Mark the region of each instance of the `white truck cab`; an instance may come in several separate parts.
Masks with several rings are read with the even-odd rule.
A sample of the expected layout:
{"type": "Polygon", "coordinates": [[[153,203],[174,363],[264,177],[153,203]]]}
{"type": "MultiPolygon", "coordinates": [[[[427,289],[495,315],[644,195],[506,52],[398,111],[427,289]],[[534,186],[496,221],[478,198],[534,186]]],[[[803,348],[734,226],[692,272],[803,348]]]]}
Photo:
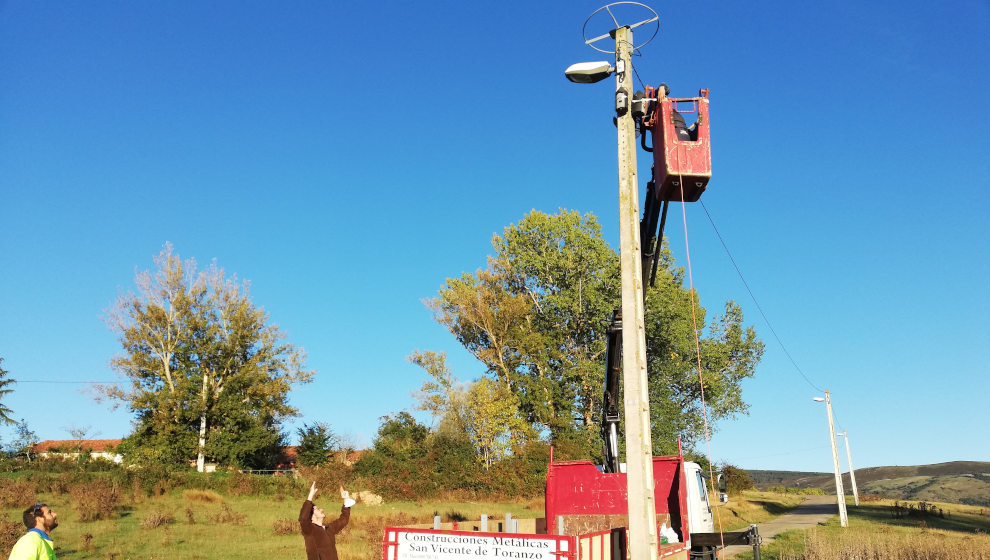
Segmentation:
{"type": "Polygon", "coordinates": [[[692,533],[710,533],[715,531],[713,514],[707,490],[707,486],[701,465],[693,462],[685,462],[684,466],[686,478],[686,486],[688,517],[689,526],[692,533]]]}

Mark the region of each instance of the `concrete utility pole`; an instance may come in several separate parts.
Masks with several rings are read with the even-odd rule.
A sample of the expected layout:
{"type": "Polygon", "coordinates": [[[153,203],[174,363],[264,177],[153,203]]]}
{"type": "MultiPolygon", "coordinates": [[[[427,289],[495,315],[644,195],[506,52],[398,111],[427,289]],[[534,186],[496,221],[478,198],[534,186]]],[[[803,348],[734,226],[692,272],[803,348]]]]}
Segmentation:
{"type": "Polygon", "coordinates": [[[835,441],[836,437],[829,390],[825,390],[825,396],[824,401],[826,404],[828,420],[829,436],[831,447],[834,469],[837,499],[841,527],[847,527],[848,523],[844,491],[839,463],[838,454],[835,441]]]}
{"type": "Polygon", "coordinates": [[[629,554],[633,560],[654,559],[658,557],[658,546],[647,377],[645,331],[645,313],[643,297],[641,249],[639,226],[639,201],[636,166],[636,132],[631,110],[633,83],[631,62],[632,30],[628,26],[615,29],[616,104],[618,137],[619,209],[622,316],[624,324],[622,334],[627,476],[629,554]]]}
{"type": "Polygon", "coordinates": [[[859,502],[858,491],[855,478],[854,468],[851,459],[851,455],[847,432],[843,430],[842,436],[844,437],[847,454],[847,463],[849,467],[852,488],[854,495],[854,502],[856,506],[860,506],[859,502]]]}

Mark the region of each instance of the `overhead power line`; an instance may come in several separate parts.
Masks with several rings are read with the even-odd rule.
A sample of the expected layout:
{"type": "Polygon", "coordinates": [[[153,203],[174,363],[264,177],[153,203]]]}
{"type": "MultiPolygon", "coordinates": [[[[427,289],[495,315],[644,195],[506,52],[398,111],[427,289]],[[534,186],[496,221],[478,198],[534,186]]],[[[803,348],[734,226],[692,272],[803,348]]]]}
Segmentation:
{"type": "Polygon", "coordinates": [[[824,392],[824,390],[813,383],[798,365],[776,332],[771,323],[748,284],[713,220],[704,203],[705,202],[699,201],[718,238],[744,286],[760,313],[769,329],[785,354],[796,370],[801,376],[811,387],[820,392],[824,392]]]}
{"type": "Polygon", "coordinates": [[[14,383],[29,383],[52,384],[123,384],[128,382],[122,381],[80,381],[58,380],[30,380],[14,379],[14,383]]]}

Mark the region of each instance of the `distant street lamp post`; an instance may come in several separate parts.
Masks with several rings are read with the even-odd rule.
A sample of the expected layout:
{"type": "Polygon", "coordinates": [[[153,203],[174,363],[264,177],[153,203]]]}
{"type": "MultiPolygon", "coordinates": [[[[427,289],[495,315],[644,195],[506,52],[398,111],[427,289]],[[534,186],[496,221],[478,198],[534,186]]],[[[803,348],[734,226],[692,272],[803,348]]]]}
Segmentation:
{"type": "Polygon", "coordinates": [[[854,495],[854,502],[856,506],[859,506],[859,500],[853,464],[852,465],[851,455],[847,432],[844,429],[842,436],[844,437],[847,454],[847,462],[849,469],[852,488],[854,495]]]}
{"type": "Polygon", "coordinates": [[[847,527],[848,523],[843,484],[842,481],[838,455],[835,440],[836,436],[834,428],[834,422],[829,391],[825,389],[825,398],[815,397],[813,400],[826,403],[829,433],[833,461],[837,499],[841,527],[847,527]]]}

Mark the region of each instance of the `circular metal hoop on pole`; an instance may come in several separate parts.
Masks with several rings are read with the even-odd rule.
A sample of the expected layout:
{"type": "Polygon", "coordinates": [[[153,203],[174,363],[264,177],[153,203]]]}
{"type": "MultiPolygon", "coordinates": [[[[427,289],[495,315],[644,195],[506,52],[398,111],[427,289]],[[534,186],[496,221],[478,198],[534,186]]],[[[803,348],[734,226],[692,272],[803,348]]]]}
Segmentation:
{"type": "Polygon", "coordinates": [[[588,24],[598,14],[605,11],[611,19],[615,29],[623,27],[628,27],[632,29],[651,23],[655,23],[655,29],[648,39],[637,45],[632,45],[631,50],[635,51],[649,43],[659,33],[659,16],[657,12],[648,6],[639,2],[625,1],[609,3],[598,9],[587,18],[582,29],[582,35],[586,44],[590,47],[600,52],[605,53],[614,54],[616,49],[608,50],[600,48],[593,43],[595,43],[606,38],[614,38],[613,34],[609,33],[595,37],[589,39],[587,34],[588,24]],[[620,24],[612,10],[615,6],[633,6],[641,8],[653,16],[628,25],[620,24]]]}

